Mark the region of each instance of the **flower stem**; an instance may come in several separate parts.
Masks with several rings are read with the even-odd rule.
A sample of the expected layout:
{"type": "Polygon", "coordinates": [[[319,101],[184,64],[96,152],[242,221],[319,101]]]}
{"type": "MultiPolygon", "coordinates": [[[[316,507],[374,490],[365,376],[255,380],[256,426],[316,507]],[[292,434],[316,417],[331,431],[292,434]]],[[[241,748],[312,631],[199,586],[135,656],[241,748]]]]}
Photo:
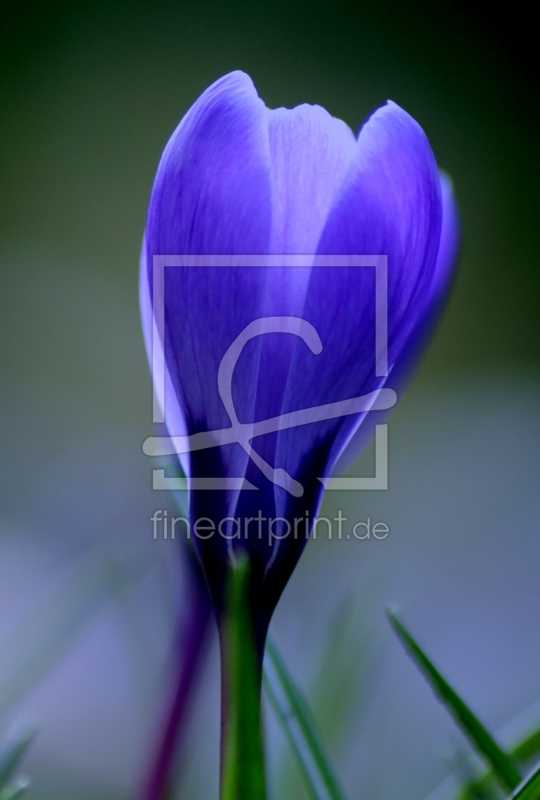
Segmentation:
{"type": "Polygon", "coordinates": [[[264,755],[261,724],[262,663],[257,653],[252,616],[249,600],[249,563],[246,557],[240,556],[230,568],[224,619],[220,626],[222,690],[221,788],[220,800],[266,800],[264,755]]]}

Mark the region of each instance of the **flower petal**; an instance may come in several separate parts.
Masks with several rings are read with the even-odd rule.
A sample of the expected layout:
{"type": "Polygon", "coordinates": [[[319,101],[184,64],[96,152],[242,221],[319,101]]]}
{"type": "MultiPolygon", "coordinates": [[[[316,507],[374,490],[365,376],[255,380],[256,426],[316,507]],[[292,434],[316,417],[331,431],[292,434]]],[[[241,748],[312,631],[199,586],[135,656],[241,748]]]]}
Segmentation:
{"type": "Polygon", "coordinates": [[[458,255],[460,242],[460,227],[458,210],[453,191],[452,181],[446,173],[440,172],[442,204],[442,227],[435,271],[430,292],[429,301],[430,306],[437,306],[438,300],[444,300],[451,284],[458,255]]]}
{"type": "MultiPolygon", "coordinates": [[[[356,141],[352,132],[342,121],[334,118],[319,106],[304,105],[291,109],[268,110],[272,189],[272,231],[270,254],[307,254],[313,257],[331,205],[344,178],[356,148],[356,141]]],[[[281,415],[293,355],[298,341],[294,335],[265,335],[257,342],[258,368],[252,382],[256,390],[256,416],[259,420],[281,415]]],[[[301,316],[310,274],[310,268],[273,267],[267,271],[266,279],[264,316],[301,316]]],[[[268,463],[275,464],[276,435],[268,435],[255,440],[254,449],[268,463]]],[[[259,490],[269,496],[258,500],[261,507],[274,507],[274,487],[264,482],[259,490]]],[[[248,466],[249,479],[260,486],[262,478],[251,462],[248,466]]],[[[265,563],[271,555],[268,544],[258,545],[265,563]]],[[[244,504],[242,497],[235,513],[239,513],[244,504]]]]}
{"type": "Polygon", "coordinates": [[[241,72],[233,72],[219,80],[206,90],[187,113],[167,144],[157,171],[150,204],[146,231],[149,252],[163,254],[267,253],[270,231],[270,159],[264,103],[259,99],[250,77],[241,72]]]}
{"type": "MultiPolygon", "coordinates": [[[[388,259],[388,358],[390,371],[400,357],[425,311],[434,273],[441,232],[441,192],[439,176],[434,157],[424,132],[408,114],[392,102],[374,114],[361,131],[355,153],[342,186],[337,194],[317,248],[319,254],[386,255],[388,259]]],[[[315,358],[297,346],[284,403],[284,411],[352,398],[380,388],[386,380],[375,372],[375,268],[336,268],[314,267],[311,272],[302,316],[314,325],[323,343],[323,352],[315,358]]],[[[357,415],[280,432],[275,461],[309,488],[317,507],[321,491],[314,488],[316,467],[319,478],[328,473],[365,415],[357,415]]],[[[267,581],[279,596],[284,576],[290,574],[303,546],[301,541],[293,547],[290,542],[278,551],[267,581]]],[[[291,511],[291,501],[278,491],[276,495],[277,513],[286,517],[291,511]]]]}
{"type": "Polygon", "coordinates": [[[272,232],[270,250],[271,254],[314,254],[334,198],[344,179],[356,149],[356,143],[353,133],[345,123],[333,117],[320,106],[302,105],[292,109],[279,108],[268,112],[268,117],[272,178],[272,232]]]}
{"type": "MultiPolygon", "coordinates": [[[[445,173],[440,172],[442,207],[442,228],[436,264],[424,312],[419,316],[418,323],[408,342],[404,351],[393,366],[390,381],[392,388],[401,396],[421,358],[446,301],[453,281],[459,251],[460,237],[459,217],[451,180],[445,173]]],[[[333,471],[336,475],[344,471],[360,453],[363,448],[374,436],[375,425],[385,423],[392,410],[388,410],[370,414],[356,431],[352,439],[338,459],[333,471]]]]}
{"type": "MultiPolygon", "coordinates": [[[[145,296],[152,296],[154,255],[268,253],[271,229],[270,157],[265,107],[247,75],[236,71],[219,80],[200,97],[181,122],[164,151],[153,188],[146,227],[147,282],[142,280],[141,300],[144,314],[145,296]]],[[[166,364],[164,409],[166,425],[171,435],[219,429],[232,424],[216,389],[218,368],[225,351],[241,330],[256,316],[263,315],[265,287],[257,270],[227,268],[179,267],[164,267],[165,339],[162,343],[166,364]]],[[[188,474],[212,477],[244,475],[247,455],[238,444],[190,454],[186,464],[188,474]]],[[[255,354],[243,359],[236,381],[240,386],[241,405],[238,413],[253,414],[254,394],[251,388],[255,354]]],[[[234,495],[227,492],[217,492],[213,498],[218,505],[220,516],[226,517],[234,506],[234,495]]],[[[205,550],[211,560],[221,563],[228,542],[218,536],[205,550]]],[[[201,500],[195,491],[191,499],[196,507],[201,500]]]]}
{"type": "MultiPolygon", "coordinates": [[[[271,229],[270,164],[265,109],[248,76],[236,71],[218,81],[203,94],[184,118],[168,143],[159,166],[151,198],[146,233],[146,251],[149,291],[152,295],[153,259],[155,255],[254,253],[267,253],[271,229]]],[[[255,271],[198,267],[164,267],[164,290],[166,339],[164,344],[166,364],[184,419],[180,420],[166,408],[165,417],[171,434],[183,433],[185,425],[191,433],[197,425],[220,427],[230,422],[216,391],[207,391],[215,387],[217,371],[223,352],[236,336],[243,317],[246,325],[252,318],[251,311],[264,303],[264,283],[255,271]],[[254,305],[247,314],[246,298],[254,305]]]]}
{"type": "MultiPolygon", "coordinates": [[[[388,320],[388,373],[392,369],[409,341],[415,327],[424,314],[432,282],[440,240],[442,212],[440,178],[435,159],[425,133],[414,119],[396,104],[389,102],[372,116],[360,132],[356,153],[344,183],[335,201],[319,243],[318,253],[384,254],[388,260],[388,278],[386,307],[388,320]]],[[[374,268],[356,268],[342,271],[342,276],[334,276],[326,270],[313,270],[307,304],[315,310],[312,321],[335,360],[328,367],[327,379],[340,387],[344,397],[352,397],[377,388],[383,383],[375,374],[375,341],[374,268]]],[[[335,460],[360,420],[344,419],[341,432],[334,445],[331,461],[335,460]]]]}

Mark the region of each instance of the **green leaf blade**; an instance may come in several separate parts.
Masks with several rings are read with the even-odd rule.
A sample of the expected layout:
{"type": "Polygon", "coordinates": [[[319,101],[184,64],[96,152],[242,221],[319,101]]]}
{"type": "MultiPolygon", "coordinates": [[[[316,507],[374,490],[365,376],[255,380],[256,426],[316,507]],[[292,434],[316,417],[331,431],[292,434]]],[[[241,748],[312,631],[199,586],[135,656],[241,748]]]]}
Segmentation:
{"type": "Polygon", "coordinates": [[[509,800],[540,800],[540,764],[515,790],[510,797],[509,800]]]}
{"type": "Polygon", "coordinates": [[[519,762],[525,762],[534,757],[540,755],[540,728],[535,728],[515,744],[510,750],[510,755],[519,762]]]}
{"type": "Polygon", "coordinates": [[[450,712],[473,746],[489,763],[503,786],[510,791],[514,790],[521,782],[521,774],[513,759],[502,749],[482,723],[440,673],[398,617],[394,611],[387,609],[387,615],[391,625],[406,650],[428,681],[435,693],[450,712]]]}
{"type": "Polygon", "coordinates": [[[296,685],[274,643],[270,640],[267,645],[267,659],[264,669],[264,686],[276,715],[295,754],[308,791],[312,800],[346,800],[345,794],[327,753],[308,705],[303,695],[296,685]]]}
{"type": "Polygon", "coordinates": [[[19,777],[6,786],[0,793],[0,800],[21,800],[26,794],[30,786],[30,780],[25,777],[19,777]]]}
{"type": "Polygon", "coordinates": [[[0,790],[3,790],[14,774],[27,750],[36,733],[36,729],[31,729],[24,732],[2,747],[0,754],[0,790]]]}
{"type": "MultiPolygon", "coordinates": [[[[540,726],[539,722],[540,708],[540,703],[537,701],[524,712],[522,712],[501,730],[501,736],[509,741],[508,750],[511,757],[521,765],[526,765],[536,758],[540,757],[540,726]]],[[[442,800],[476,800],[489,792],[494,779],[492,769],[488,768],[472,780],[459,787],[449,785],[453,782],[448,777],[433,795],[442,800]]]]}

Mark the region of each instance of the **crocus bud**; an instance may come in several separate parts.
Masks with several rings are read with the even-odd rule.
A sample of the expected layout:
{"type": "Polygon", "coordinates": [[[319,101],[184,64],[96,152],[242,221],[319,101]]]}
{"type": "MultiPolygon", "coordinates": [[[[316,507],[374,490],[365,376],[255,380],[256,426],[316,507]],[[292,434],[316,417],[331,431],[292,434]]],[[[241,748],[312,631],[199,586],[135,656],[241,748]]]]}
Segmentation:
{"type": "Polygon", "coordinates": [[[247,75],[234,71],[208,88],[183,118],[164,151],[152,190],[141,262],[141,305],[146,342],[154,372],[154,381],[170,440],[160,448],[154,444],[146,452],[177,452],[190,483],[191,536],[205,572],[219,620],[222,611],[227,566],[238,547],[247,551],[251,566],[251,602],[259,643],[263,643],[270,617],[302,551],[321,502],[324,479],[355,440],[370,409],[388,409],[395,401],[391,377],[402,373],[440,306],[450,277],[457,242],[457,224],[451,189],[441,178],[424,130],[402,109],[390,101],[374,113],[355,138],[348,126],[317,106],[267,110],[247,75]]]}

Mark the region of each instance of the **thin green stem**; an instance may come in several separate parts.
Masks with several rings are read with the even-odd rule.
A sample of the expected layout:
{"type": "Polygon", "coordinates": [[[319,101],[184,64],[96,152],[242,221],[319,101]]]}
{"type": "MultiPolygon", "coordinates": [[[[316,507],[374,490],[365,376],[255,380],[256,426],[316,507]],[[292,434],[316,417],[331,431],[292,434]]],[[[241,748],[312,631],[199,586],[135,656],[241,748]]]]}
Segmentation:
{"type": "Polygon", "coordinates": [[[249,563],[246,557],[242,556],[231,565],[228,582],[225,614],[220,629],[221,651],[222,693],[221,800],[266,800],[264,753],[261,723],[261,702],[262,668],[257,652],[253,627],[253,620],[249,600],[249,563]]]}

